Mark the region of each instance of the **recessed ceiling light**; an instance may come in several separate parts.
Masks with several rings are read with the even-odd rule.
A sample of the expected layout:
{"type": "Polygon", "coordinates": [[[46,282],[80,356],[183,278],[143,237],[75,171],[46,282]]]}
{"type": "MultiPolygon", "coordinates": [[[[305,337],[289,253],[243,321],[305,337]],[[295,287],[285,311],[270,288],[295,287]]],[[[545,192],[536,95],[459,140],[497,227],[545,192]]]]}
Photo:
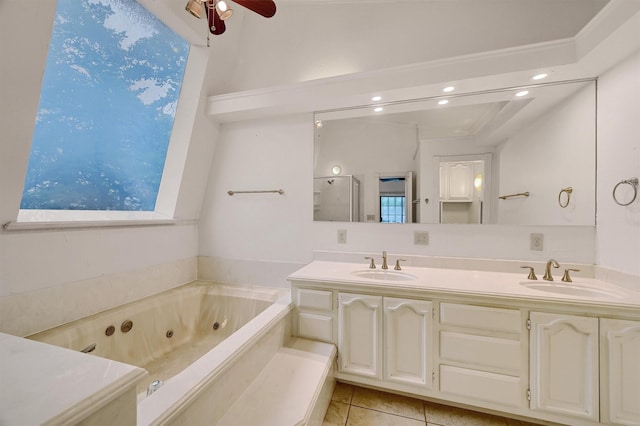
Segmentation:
{"type": "Polygon", "coordinates": [[[546,73],[540,73],[535,75],[531,78],[534,80],[540,80],[545,78],[549,75],[546,73]]]}
{"type": "Polygon", "coordinates": [[[443,89],[443,92],[450,92],[454,90],[456,88],[452,86],[448,86],[443,89]]]}
{"type": "Polygon", "coordinates": [[[518,97],[526,96],[529,92],[526,90],[522,90],[524,91],[517,92],[516,95],[518,97]]]}
{"type": "Polygon", "coordinates": [[[371,100],[375,102],[379,101],[383,98],[380,96],[373,96],[371,100]]]}
{"type": "Polygon", "coordinates": [[[379,112],[383,111],[383,108],[381,107],[376,107],[374,110],[374,112],[379,112]]]}
{"type": "Polygon", "coordinates": [[[440,105],[444,105],[448,103],[449,101],[445,99],[438,101],[439,106],[440,105]]]}
{"type": "Polygon", "coordinates": [[[315,127],[318,128],[322,128],[323,126],[323,122],[321,120],[317,120],[316,122],[315,120],[315,127]]]}

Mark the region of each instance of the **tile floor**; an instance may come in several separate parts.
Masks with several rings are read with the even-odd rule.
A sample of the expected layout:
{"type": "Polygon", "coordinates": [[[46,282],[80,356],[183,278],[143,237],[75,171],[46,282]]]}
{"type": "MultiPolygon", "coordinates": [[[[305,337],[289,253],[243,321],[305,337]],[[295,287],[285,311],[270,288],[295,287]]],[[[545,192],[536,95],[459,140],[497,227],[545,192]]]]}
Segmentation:
{"type": "Polygon", "coordinates": [[[532,426],[535,424],[442,405],[384,392],[359,387],[338,382],[322,426],[450,426],[532,426]]]}

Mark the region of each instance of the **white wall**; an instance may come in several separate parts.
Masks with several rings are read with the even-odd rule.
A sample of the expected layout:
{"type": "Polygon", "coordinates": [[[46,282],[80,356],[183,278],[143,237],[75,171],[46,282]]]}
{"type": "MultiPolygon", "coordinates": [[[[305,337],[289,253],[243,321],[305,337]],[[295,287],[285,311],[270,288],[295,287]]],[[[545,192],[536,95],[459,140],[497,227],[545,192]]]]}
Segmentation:
{"type": "Polygon", "coordinates": [[[312,114],[269,120],[237,123],[222,125],[208,181],[207,191],[200,220],[199,233],[199,253],[201,257],[201,278],[241,281],[245,284],[285,286],[284,276],[311,260],[312,241],[309,225],[312,221],[312,167],[313,127],[312,114]],[[283,189],[285,195],[271,194],[236,194],[230,197],[226,191],[272,190],[283,189]],[[270,271],[279,265],[284,265],[284,272],[273,277],[270,271]],[[229,273],[230,268],[236,272],[229,273]]]}
{"type": "Polygon", "coordinates": [[[499,147],[499,191],[501,195],[530,192],[530,196],[498,201],[498,224],[509,224],[590,225],[594,224],[595,200],[594,192],[595,184],[595,95],[594,84],[590,84],[585,87],[547,112],[528,127],[509,139],[499,147]],[[558,195],[560,190],[569,187],[574,188],[567,208],[560,208],[558,201],[558,195]]]}
{"type": "MultiPolygon", "coordinates": [[[[625,207],[615,204],[612,197],[613,187],[622,180],[640,176],[640,51],[599,78],[598,85],[598,199],[596,244],[598,265],[614,270],[640,276],[640,195],[632,205],[625,207]]],[[[619,190],[620,197],[628,201],[632,195],[631,187],[624,185],[619,190]]]]}

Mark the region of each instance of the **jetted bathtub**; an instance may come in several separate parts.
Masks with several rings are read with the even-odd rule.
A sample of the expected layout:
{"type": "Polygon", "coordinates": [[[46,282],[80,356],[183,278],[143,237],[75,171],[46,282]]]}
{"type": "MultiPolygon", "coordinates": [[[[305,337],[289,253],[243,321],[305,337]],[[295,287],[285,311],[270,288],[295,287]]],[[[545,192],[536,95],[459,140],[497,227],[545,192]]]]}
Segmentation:
{"type": "Polygon", "coordinates": [[[288,314],[292,308],[289,289],[242,287],[198,281],[33,335],[27,338],[145,368],[149,373],[146,380],[138,384],[138,424],[197,424],[198,419],[206,418],[208,424],[215,424],[240,395],[246,386],[258,374],[284,342],[289,333],[288,314]]]}

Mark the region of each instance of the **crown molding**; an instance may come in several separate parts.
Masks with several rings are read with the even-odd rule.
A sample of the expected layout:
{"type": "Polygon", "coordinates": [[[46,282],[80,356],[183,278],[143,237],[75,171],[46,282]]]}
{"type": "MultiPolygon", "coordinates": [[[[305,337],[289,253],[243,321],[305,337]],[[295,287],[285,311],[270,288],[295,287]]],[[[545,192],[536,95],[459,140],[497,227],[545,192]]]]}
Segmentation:
{"type": "Polygon", "coordinates": [[[634,49],[640,48],[640,37],[635,37],[640,19],[640,1],[628,0],[611,0],[596,17],[574,37],[557,40],[406,65],[384,69],[344,75],[273,87],[209,96],[207,100],[206,112],[209,117],[220,123],[264,118],[323,110],[368,105],[372,93],[383,94],[385,102],[392,102],[440,95],[441,85],[447,83],[455,83],[457,93],[467,93],[528,84],[532,73],[542,70],[551,74],[547,81],[560,81],[595,77],[618,62],[634,49]]]}

